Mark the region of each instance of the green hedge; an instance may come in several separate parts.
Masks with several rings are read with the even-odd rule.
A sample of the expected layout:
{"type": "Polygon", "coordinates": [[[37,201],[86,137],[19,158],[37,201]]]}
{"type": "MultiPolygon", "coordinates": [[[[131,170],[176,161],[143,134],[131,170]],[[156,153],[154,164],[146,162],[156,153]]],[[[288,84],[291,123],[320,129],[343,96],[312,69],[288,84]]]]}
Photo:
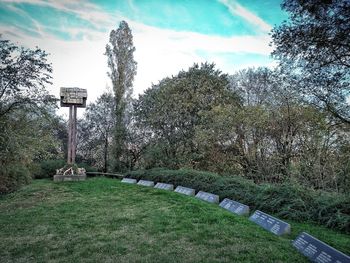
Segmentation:
{"type": "MultiPolygon", "coordinates": [[[[52,178],[56,173],[56,170],[61,168],[65,166],[67,161],[60,159],[56,160],[45,160],[39,163],[32,164],[31,171],[34,179],[52,178]]],[[[87,172],[95,172],[98,170],[97,169],[88,165],[84,163],[80,163],[76,165],[80,168],[85,168],[87,172]]]]}
{"type": "Polygon", "coordinates": [[[126,174],[127,177],[131,177],[137,179],[146,179],[158,182],[170,183],[176,186],[180,185],[213,193],[219,195],[221,200],[226,197],[240,202],[249,206],[253,210],[259,209],[265,212],[273,214],[279,218],[290,219],[297,221],[311,221],[319,223],[331,228],[338,229],[350,233],[350,195],[331,194],[327,192],[315,191],[311,189],[306,189],[292,183],[280,185],[258,185],[251,181],[238,176],[221,176],[214,173],[191,170],[168,170],[157,168],[157,169],[133,171],[126,174]]]}
{"type": "Polygon", "coordinates": [[[15,163],[17,164],[13,164],[5,166],[1,166],[0,173],[0,194],[4,194],[12,192],[18,189],[22,186],[30,183],[32,178],[31,179],[30,172],[25,165],[19,164],[15,163]]]}

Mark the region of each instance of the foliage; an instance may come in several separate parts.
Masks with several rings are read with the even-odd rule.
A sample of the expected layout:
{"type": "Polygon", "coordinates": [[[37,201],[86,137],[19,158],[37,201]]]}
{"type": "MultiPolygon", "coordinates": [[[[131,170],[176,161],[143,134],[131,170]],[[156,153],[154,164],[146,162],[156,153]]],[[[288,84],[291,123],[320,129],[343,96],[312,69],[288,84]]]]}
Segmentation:
{"type": "Polygon", "coordinates": [[[86,109],[83,119],[79,121],[79,129],[78,136],[79,136],[77,148],[78,148],[78,159],[81,158],[81,160],[99,168],[106,173],[109,165],[110,146],[112,139],[114,124],[114,100],[112,94],[105,92],[94,102],[89,104],[86,109]]]}
{"type": "Polygon", "coordinates": [[[0,120],[17,109],[31,109],[46,108],[52,106],[56,99],[46,92],[45,85],[50,83],[52,69],[51,65],[47,62],[47,54],[38,48],[32,50],[16,46],[8,40],[0,39],[0,56],[1,60],[0,75],[0,120]]]}
{"type": "Polygon", "coordinates": [[[55,128],[60,127],[60,119],[56,117],[54,111],[56,99],[46,91],[45,85],[50,83],[52,67],[47,61],[47,54],[43,51],[37,48],[33,50],[16,46],[9,41],[0,39],[0,55],[1,59],[0,76],[0,163],[2,170],[0,177],[2,192],[12,191],[24,184],[29,182],[29,168],[32,162],[61,156],[62,145],[58,138],[58,132],[55,128]]]}
{"type": "Polygon", "coordinates": [[[251,209],[258,209],[268,213],[274,214],[278,217],[298,221],[313,221],[331,228],[338,229],[350,233],[350,201],[349,195],[333,194],[321,191],[312,190],[291,182],[280,185],[274,185],[268,184],[258,185],[249,180],[244,179],[238,176],[223,176],[213,173],[182,169],[178,170],[159,169],[140,170],[127,173],[127,177],[131,177],[137,179],[146,179],[158,182],[171,183],[177,186],[179,185],[213,193],[219,195],[221,199],[225,198],[229,198],[250,206],[251,209]]]}
{"type": "Polygon", "coordinates": [[[66,162],[65,160],[45,160],[37,164],[39,166],[33,173],[33,177],[36,179],[51,178],[56,174],[56,170],[61,168],[65,166],[66,162]]]}
{"type": "Polygon", "coordinates": [[[31,182],[31,178],[30,173],[26,166],[17,163],[15,164],[10,164],[3,166],[1,166],[0,173],[0,195],[2,194],[6,194],[14,191],[18,189],[22,186],[27,184],[31,182]]]}
{"type": "MultiPolygon", "coordinates": [[[[229,92],[227,75],[216,69],[214,64],[205,63],[200,65],[195,64],[186,71],[182,71],[177,75],[170,78],[165,78],[141,95],[134,105],[135,117],[135,121],[140,128],[148,132],[149,137],[144,138],[149,142],[149,151],[147,150],[148,156],[151,152],[157,156],[150,157],[157,162],[155,165],[176,168],[185,166],[194,167],[203,160],[195,139],[196,133],[196,129],[201,125],[209,125],[209,123],[204,123],[203,115],[217,106],[229,103],[238,103],[235,94],[229,92]]],[[[146,162],[144,165],[149,166],[146,162]]]]}
{"type": "Polygon", "coordinates": [[[302,0],[285,0],[281,7],[290,14],[289,20],[280,25],[275,27],[272,32],[273,43],[276,48],[272,54],[275,58],[280,59],[281,64],[288,72],[292,72],[298,75],[299,81],[297,89],[303,95],[305,100],[319,106],[329,112],[343,123],[350,124],[350,107],[347,100],[350,94],[350,66],[349,62],[350,56],[350,2],[347,0],[323,1],[317,0],[308,1],[302,0]]]}
{"type": "Polygon", "coordinates": [[[124,169],[122,161],[122,156],[125,151],[125,144],[127,133],[126,126],[128,122],[126,111],[130,110],[131,103],[132,85],[136,71],[137,63],[135,62],[133,54],[135,50],[132,34],[127,22],[123,21],[119,25],[118,29],[111,31],[110,35],[109,44],[106,45],[106,53],[108,60],[108,66],[110,70],[108,75],[111,79],[113,88],[115,101],[114,106],[115,122],[113,141],[113,158],[114,162],[113,166],[115,171],[120,171],[124,169]]]}
{"type": "Polygon", "coordinates": [[[0,225],[7,226],[0,228],[0,258],[4,261],[29,261],[34,258],[41,262],[53,261],[74,262],[110,262],[263,262],[308,262],[306,258],[296,251],[291,244],[290,240],[295,238],[300,232],[305,231],[348,255],[350,251],[348,235],[315,225],[290,222],[292,229],[291,235],[279,237],[272,234],[243,217],[234,215],[217,206],[177,193],[133,185],[123,184],[118,180],[103,178],[93,178],[77,184],[67,183],[56,184],[48,180],[36,180],[32,184],[17,192],[0,198],[0,225]],[[67,249],[72,252],[67,254],[67,249]]]}

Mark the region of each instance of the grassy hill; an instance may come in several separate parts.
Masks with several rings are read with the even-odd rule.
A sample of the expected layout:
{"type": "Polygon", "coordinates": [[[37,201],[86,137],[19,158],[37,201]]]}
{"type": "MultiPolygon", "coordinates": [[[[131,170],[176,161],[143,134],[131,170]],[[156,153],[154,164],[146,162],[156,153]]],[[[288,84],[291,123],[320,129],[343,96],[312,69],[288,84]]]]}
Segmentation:
{"type": "Polygon", "coordinates": [[[292,222],[292,234],[285,237],[277,237],[249,221],[244,217],[236,216],[215,205],[175,193],[134,185],[123,184],[117,180],[102,178],[93,178],[84,182],[74,183],[69,182],[56,184],[48,180],[36,180],[30,185],[15,193],[0,197],[0,262],[169,262],[307,262],[306,258],[301,255],[292,247],[291,242],[299,232],[306,231],[345,253],[350,254],[350,239],[348,235],[310,224],[299,224],[292,222]]]}

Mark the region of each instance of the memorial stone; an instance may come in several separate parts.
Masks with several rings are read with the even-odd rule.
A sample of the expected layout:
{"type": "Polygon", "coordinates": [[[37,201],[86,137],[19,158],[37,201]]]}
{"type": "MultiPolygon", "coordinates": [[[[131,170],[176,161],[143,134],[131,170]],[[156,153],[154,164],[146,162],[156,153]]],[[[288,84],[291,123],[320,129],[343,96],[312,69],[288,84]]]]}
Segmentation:
{"type": "Polygon", "coordinates": [[[302,254],[309,258],[311,262],[324,263],[350,263],[350,257],[328,245],[312,236],[304,232],[302,232],[293,242],[293,246],[302,254]]]}
{"type": "Polygon", "coordinates": [[[137,180],[136,179],[128,178],[123,178],[121,182],[126,183],[132,184],[136,184],[137,180]]]}
{"type": "Polygon", "coordinates": [[[214,194],[201,191],[199,191],[196,196],[196,198],[198,198],[211,203],[219,203],[219,196],[214,194]]]}
{"type": "Polygon", "coordinates": [[[249,206],[247,206],[238,202],[231,200],[227,198],[225,198],[220,204],[219,206],[229,211],[238,215],[250,214],[249,213],[249,206]]]}
{"type": "Polygon", "coordinates": [[[274,234],[279,236],[285,234],[289,234],[291,230],[290,224],[287,223],[272,216],[258,210],[254,212],[254,214],[248,219],[253,222],[254,222],[270,232],[274,233],[274,234]]]}
{"type": "Polygon", "coordinates": [[[136,184],[150,187],[154,187],[154,182],[152,181],[142,180],[138,180],[140,181],[136,184]]]}
{"type": "Polygon", "coordinates": [[[174,186],[171,184],[161,183],[157,183],[155,186],[155,188],[166,190],[172,191],[174,190],[174,186]]]}
{"type": "Polygon", "coordinates": [[[195,189],[185,187],[181,186],[177,186],[177,189],[176,187],[175,192],[190,196],[194,196],[195,194],[195,189]]]}

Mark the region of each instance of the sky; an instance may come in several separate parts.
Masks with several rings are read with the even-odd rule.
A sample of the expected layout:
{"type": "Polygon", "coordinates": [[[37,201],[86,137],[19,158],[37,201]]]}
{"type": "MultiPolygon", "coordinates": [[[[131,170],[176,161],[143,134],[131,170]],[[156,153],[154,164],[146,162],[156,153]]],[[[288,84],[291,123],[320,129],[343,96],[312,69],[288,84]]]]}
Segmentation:
{"type": "Polygon", "coordinates": [[[9,39],[19,45],[29,48],[39,47],[47,52],[53,68],[53,84],[47,89],[58,98],[60,87],[76,87],[88,89],[88,103],[93,101],[106,90],[111,90],[111,84],[107,74],[107,58],[104,54],[110,31],[117,28],[123,19],[127,22],[132,31],[135,49],[134,57],[138,64],[134,84],[134,97],[162,79],[176,74],[181,70],[186,70],[195,63],[214,62],[221,71],[231,74],[243,68],[276,65],[269,55],[274,48],[268,44],[272,42],[269,33],[274,26],[287,19],[287,14],[280,9],[281,0],[113,0],[0,0],[0,33],[3,39],[9,39]]]}

